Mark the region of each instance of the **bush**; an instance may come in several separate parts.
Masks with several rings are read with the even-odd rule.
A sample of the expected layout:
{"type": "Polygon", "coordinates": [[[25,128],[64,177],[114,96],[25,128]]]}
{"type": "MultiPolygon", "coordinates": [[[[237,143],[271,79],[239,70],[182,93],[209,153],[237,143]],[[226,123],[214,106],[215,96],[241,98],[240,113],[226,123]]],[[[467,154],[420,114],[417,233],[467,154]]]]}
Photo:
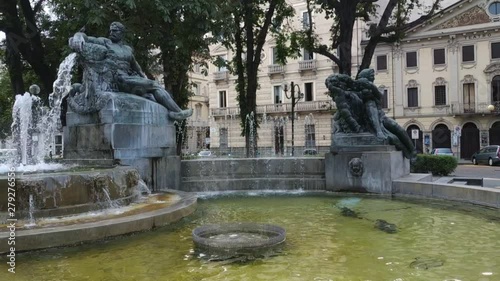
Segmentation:
{"type": "Polygon", "coordinates": [[[411,171],[414,173],[427,173],[431,172],[435,176],[446,176],[452,173],[456,169],[458,162],[456,158],[452,156],[444,155],[431,155],[419,154],[416,161],[412,167],[411,171]]]}

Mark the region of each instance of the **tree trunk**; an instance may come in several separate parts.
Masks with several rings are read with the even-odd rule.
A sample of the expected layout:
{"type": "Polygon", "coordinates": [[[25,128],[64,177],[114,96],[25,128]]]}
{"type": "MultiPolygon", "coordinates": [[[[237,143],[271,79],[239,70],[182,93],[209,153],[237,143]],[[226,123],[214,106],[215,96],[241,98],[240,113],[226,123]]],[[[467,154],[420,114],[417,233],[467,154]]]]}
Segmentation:
{"type": "MultiPolygon", "coordinates": [[[[10,45],[11,53],[14,52],[20,53],[19,56],[26,60],[31,66],[36,75],[38,76],[42,84],[42,88],[47,92],[52,92],[52,85],[55,75],[55,70],[52,70],[45,61],[44,48],[41,41],[40,32],[39,32],[35,22],[35,14],[28,0],[21,0],[20,3],[25,20],[27,26],[24,26],[19,17],[19,12],[17,6],[17,1],[8,1],[2,5],[0,11],[4,14],[6,25],[2,27],[6,35],[8,45],[10,45]]],[[[19,85],[13,86],[13,91],[18,91],[19,85]]]]}
{"type": "Polygon", "coordinates": [[[339,19],[339,27],[340,31],[339,35],[338,42],[340,42],[338,46],[338,53],[340,61],[339,72],[343,74],[351,75],[352,59],[352,40],[354,24],[356,19],[356,8],[358,1],[342,1],[342,9],[336,10],[336,14],[339,19]]]}
{"type": "Polygon", "coordinates": [[[21,94],[26,91],[24,84],[23,75],[23,68],[20,54],[14,50],[7,39],[7,46],[5,54],[6,60],[6,64],[8,69],[11,85],[13,91],[13,95],[21,94]]]}

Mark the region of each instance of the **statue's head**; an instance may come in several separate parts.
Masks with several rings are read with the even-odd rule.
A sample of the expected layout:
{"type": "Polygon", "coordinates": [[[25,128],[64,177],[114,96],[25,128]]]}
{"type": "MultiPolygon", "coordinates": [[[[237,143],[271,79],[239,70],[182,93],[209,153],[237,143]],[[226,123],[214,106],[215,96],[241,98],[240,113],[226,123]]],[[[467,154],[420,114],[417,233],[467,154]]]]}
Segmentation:
{"type": "Polygon", "coordinates": [[[367,79],[372,82],[374,81],[375,75],[374,70],[370,68],[366,69],[364,69],[358,74],[359,78],[363,78],[367,79]]]}
{"type": "Polygon", "coordinates": [[[122,23],[118,22],[113,22],[112,24],[111,22],[109,33],[109,39],[113,42],[120,42],[123,38],[125,34],[125,27],[122,23]]]}

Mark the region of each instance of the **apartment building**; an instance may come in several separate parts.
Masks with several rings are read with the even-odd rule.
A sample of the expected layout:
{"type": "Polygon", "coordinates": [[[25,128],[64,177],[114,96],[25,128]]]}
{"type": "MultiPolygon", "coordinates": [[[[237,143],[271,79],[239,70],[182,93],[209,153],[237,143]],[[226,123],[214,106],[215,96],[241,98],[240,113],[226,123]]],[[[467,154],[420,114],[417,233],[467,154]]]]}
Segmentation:
{"type": "MultiPolygon", "coordinates": [[[[411,136],[413,130],[418,153],[429,153],[432,148],[451,147],[458,157],[467,159],[482,146],[500,143],[500,0],[462,0],[446,8],[427,21],[411,29],[404,40],[396,44],[380,44],[377,48],[371,65],[376,71],[376,84],[384,95],[382,103],[387,115],[397,121],[411,136]]],[[[306,151],[327,152],[331,141],[332,112],[334,105],[323,82],[330,75],[339,71],[336,65],[328,58],[302,50],[301,58],[288,60],[286,65],[277,64],[274,48],[275,43],[270,36],[264,46],[259,76],[256,113],[260,121],[258,146],[261,155],[291,155],[293,138],[295,155],[301,155],[306,151]],[[294,133],[292,137],[291,82],[299,86],[294,89],[303,93],[303,97],[294,108],[294,133]],[[284,84],[288,84],[288,92],[284,91],[284,84]]],[[[243,154],[245,143],[241,133],[239,109],[236,99],[235,78],[225,68],[209,65],[208,76],[192,77],[207,96],[191,103],[195,118],[189,138],[194,139],[197,146],[189,145],[190,149],[208,147],[220,154],[243,154]]],[[[363,45],[365,25],[358,21],[353,40],[353,73],[356,73],[363,45]]],[[[296,28],[302,28],[307,21],[306,5],[304,1],[289,1],[297,12],[293,22],[296,28]]],[[[328,39],[330,23],[321,14],[313,14],[313,21],[320,38],[328,39]]],[[[229,60],[234,55],[221,45],[213,45],[210,54],[229,60]]]]}
{"type": "Polygon", "coordinates": [[[433,148],[450,147],[459,158],[470,159],[471,155],[481,147],[491,144],[500,144],[500,0],[462,0],[446,8],[427,21],[411,29],[405,39],[398,44],[381,44],[377,47],[372,64],[376,71],[375,82],[385,96],[382,103],[387,115],[395,119],[411,135],[411,131],[418,132],[418,138],[414,139],[418,152],[428,152],[433,148]]]}
{"type": "MultiPolygon", "coordinates": [[[[324,81],[329,75],[339,71],[335,63],[323,56],[319,56],[303,49],[298,59],[289,59],[285,65],[278,64],[276,56],[275,42],[272,36],[268,36],[262,55],[262,62],[260,66],[258,77],[257,104],[256,111],[260,124],[258,131],[258,144],[260,156],[280,156],[291,155],[293,146],[294,155],[302,155],[306,153],[322,153],[328,151],[331,143],[331,121],[334,104],[331,98],[326,94],[327,90],[324,81]],[[293,92],[298,97],[298,92],[302,93],[302,97],[292,110],[291,87],[292,81],[294,85],[293,92]],[[292,134],[292,122],[295,127],[292,134]]],[[[237,94],[235,87],[236,76],[231,75],[224,67],[209,65],[207,80],[209,108],[209,121],[210,131],[207,137],[210,143],[210,149],[214,151],[219,155],[244,155],[245,145],[245,139],[241,135],[239,108],[236,98],[237,94]]],[[[289,2],[294,8],[297,13],[292,22],[296,29],[304,28],[309,21],[305,1],[293,0],[289,2]]],[[[330,36],[329,29],[332,23],[326,20],[323,14],[313,14],[312,19],[319,37],[325,40],[330,36]]],[[[210,48],[212,56],[230,60],[234,54],[221,45],[215,45],[210,48]]],[[[353,41],[353,46],[359,46],[364,25],[358,23],[353,41]]],[[[357,47],[352,59],[354,70],[360,60],[357,47]]]]}

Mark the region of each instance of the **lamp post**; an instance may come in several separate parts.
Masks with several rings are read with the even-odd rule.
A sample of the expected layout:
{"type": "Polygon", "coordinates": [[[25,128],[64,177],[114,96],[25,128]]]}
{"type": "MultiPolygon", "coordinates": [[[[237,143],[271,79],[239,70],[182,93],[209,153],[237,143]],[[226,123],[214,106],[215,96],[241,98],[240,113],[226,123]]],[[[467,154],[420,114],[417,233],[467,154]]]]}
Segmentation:
{"type": "Polygon", "coordinates": [[[495,106],[492,104],[491,104],[487,106],[487,108],[492,114],[495,109],[495,106]]]}
{"type": "Polygon", "coordinates": [[[282,86],[285,93],[285,95],[287,99],[291,99],[292,105],[291,109],[291,113],[292,119],[291,117],[292,124],[291,122],[292,130],[292,139],[291,137],[292,145],[292,151],[291,155],[294,156],[294,118],[295,120],[294,111],[295,106],[299,100],[303,97],[303,94],[300,89],[299,85],[296,84],[292,81],[290,84],[290,97],[288,94],[288,84],[284,82],[282,86]],[[295,88],[297,88],[297,94],[296,96],[295,88]]]}

